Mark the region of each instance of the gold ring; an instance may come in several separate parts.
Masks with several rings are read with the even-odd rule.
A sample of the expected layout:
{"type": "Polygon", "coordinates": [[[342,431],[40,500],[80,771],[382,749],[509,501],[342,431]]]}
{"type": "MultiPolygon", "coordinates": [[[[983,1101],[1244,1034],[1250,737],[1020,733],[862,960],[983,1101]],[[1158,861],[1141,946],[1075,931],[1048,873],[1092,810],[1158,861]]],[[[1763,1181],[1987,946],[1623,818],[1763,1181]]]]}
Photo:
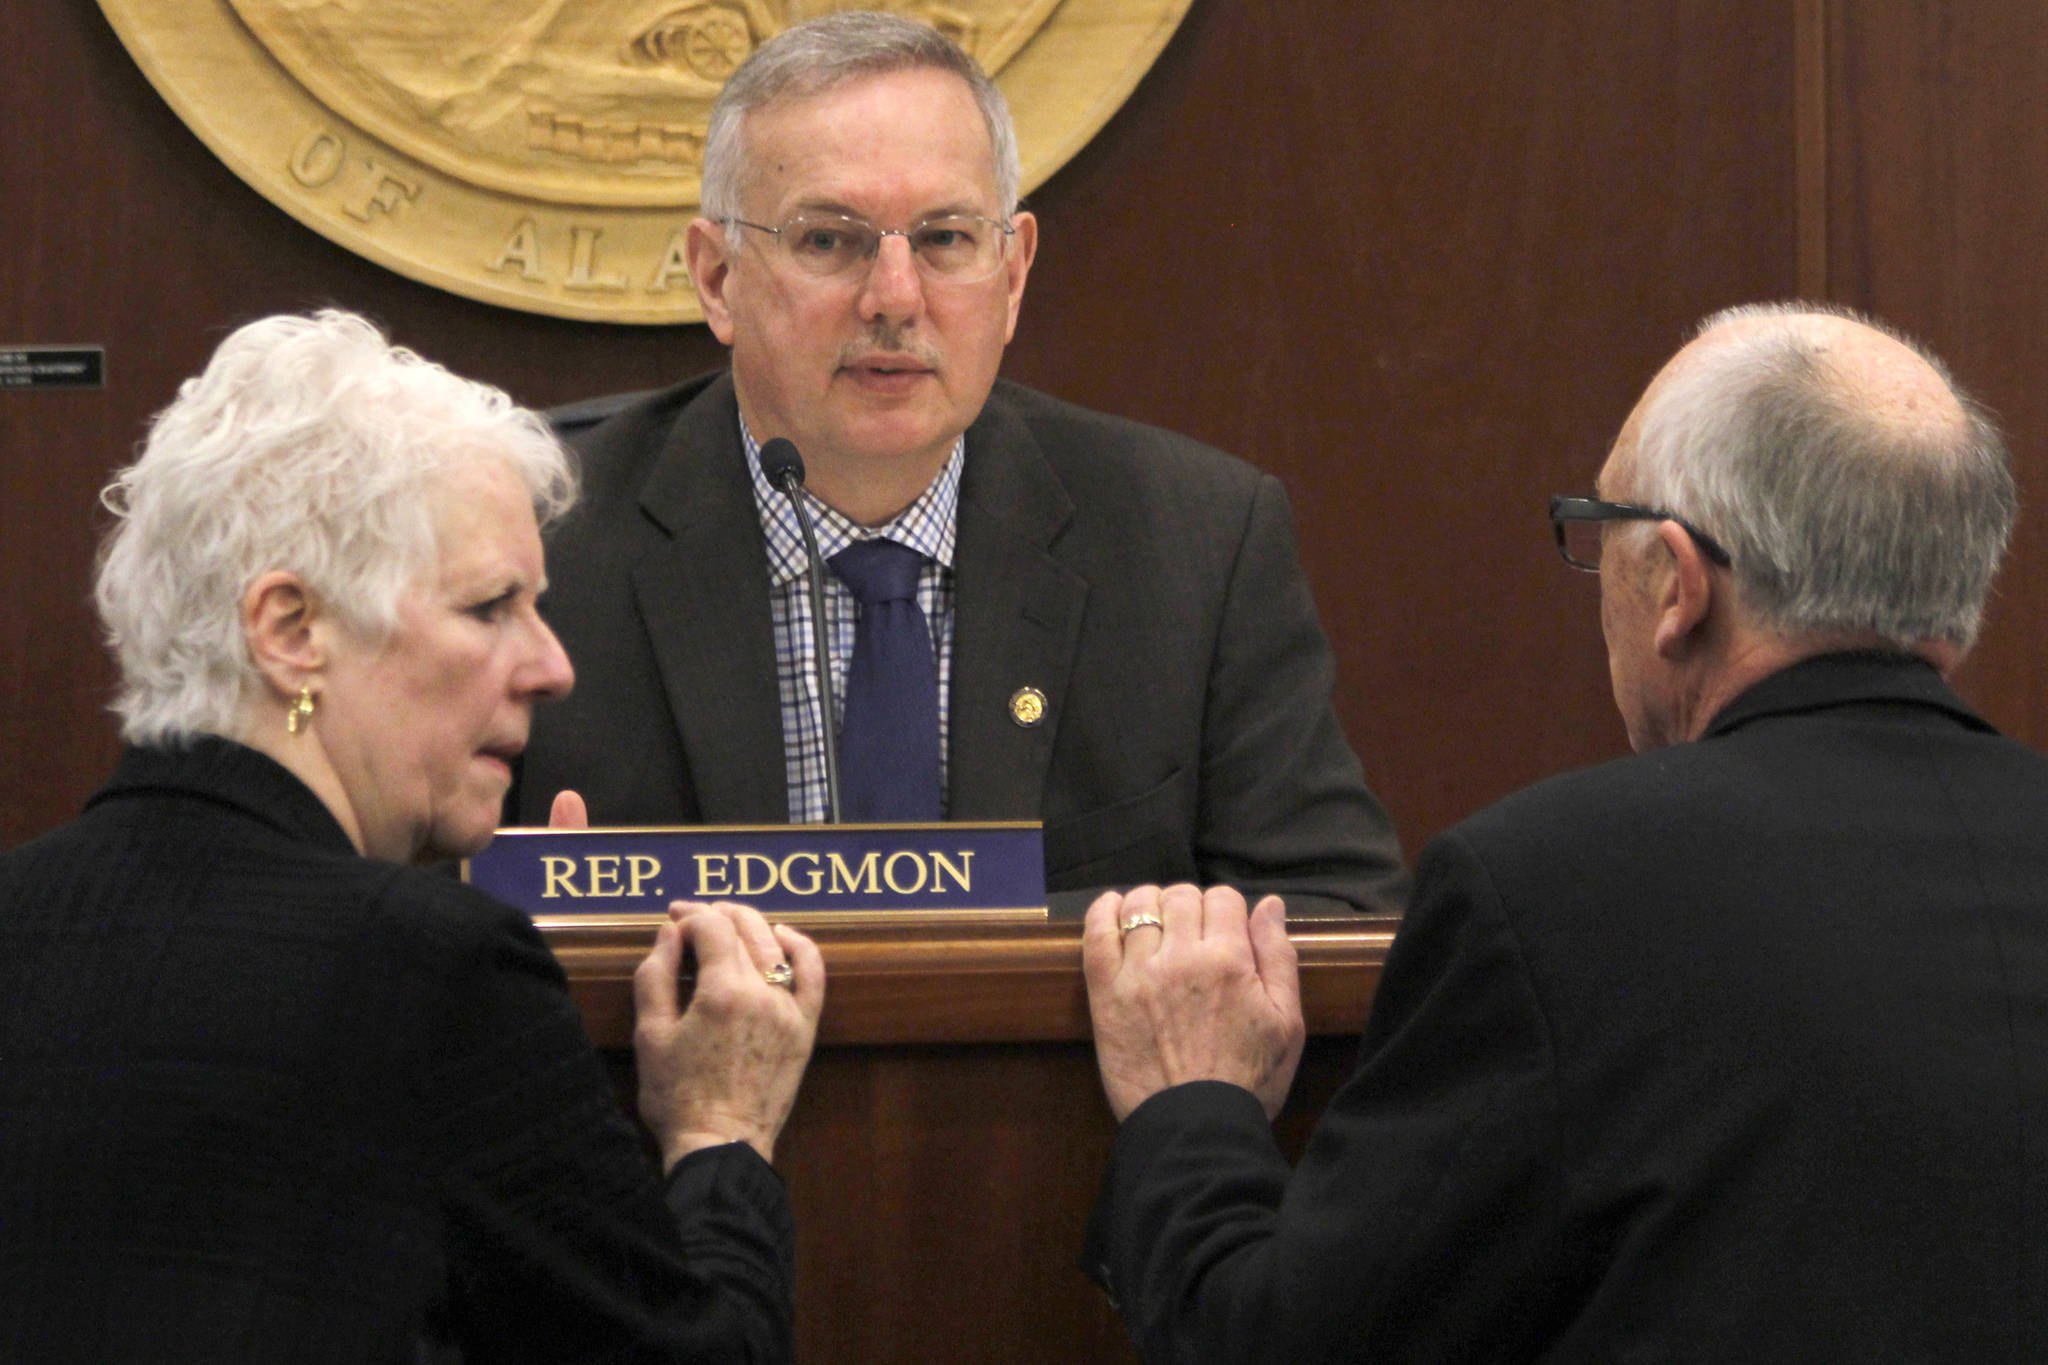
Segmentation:
{"type": "Polygon", "coordinates": [[[1163,934],[1163,924],[1160,918],[1155,915],[1147,913],[1134,916],[1119,923],[1120,937],[1128,935],[1131,931],[1143,927],[1152,927],[1161,929],[1163,934]]]}
{"type": "Polygon", "coordinates": [[[763,976],[767,984],[793,992],[795,988],[795,970],[791,964],[785,961],[776,964],[764,970],[763,976]]]}

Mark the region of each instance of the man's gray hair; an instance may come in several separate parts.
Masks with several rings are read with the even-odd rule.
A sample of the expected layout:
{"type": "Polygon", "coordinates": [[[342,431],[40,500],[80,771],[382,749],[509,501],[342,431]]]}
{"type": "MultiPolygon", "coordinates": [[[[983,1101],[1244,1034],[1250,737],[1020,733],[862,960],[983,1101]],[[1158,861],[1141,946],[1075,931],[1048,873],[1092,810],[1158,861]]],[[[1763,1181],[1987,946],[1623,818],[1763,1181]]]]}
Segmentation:
{"type": "Polygon", "coordinates": [[[1631,479],[1633,497],[1698,526],[1728,550],[1740,599],[1764,627],[1786,634],[1872,633],[1902,647],[1930,639],[1969,646],[1980,627],[1982,611],[2018,510],[2006,446],[1990,414],[1958,387],[1939,360],[1913,341],[1852,312],[1821,304],[1744,305],[1707,318],[1700,335],[1738,319],[1764,322],[1705,350],[1671,377],[1644,414],[1631,479]],[[1842,317],[1874,328],[1907,346],[1934,370],[1961,408],[1961,422],[1906,423],[1861,403],[1810,324],[1816,316],[1842,317]]]}
{"type": "Polygon", "coordinates": [[[353,314],[328,309],[308,317],[278,315],[241,326],[222,343],[208,364],[155,419],[140,456],[101,493],[117,520],[101,548],[95,599],[122,677],[114,708],[131,743],[159,743],[203,733],[232,734],[261,683],[239,621],[242,595],[255,579],[272,570],[294,571],[345,625],[375,643],[389,637],[402,595],[433,573],[438,557],[435,492],[458,471],[496,462],[522,479],[543,525],[558,519],[576,497],[576,478],[566,455],[543,421],[493,387],[463,379],[386,340],[373,325],[353,314]]]}
{"type": "Polygon", "coordinates": [[[740,193],[746,165],[743,131],[744,114],[778,100],[809,98],[859,78],[907,70],[932,69],[953,73],[967,84],[985,123],[993,152],[993,172],[1001,219],[1015,214],[1021,189],[1021,168],[1013,121],[1005,98],[974,58],[933,27],[901,16],[870,11],[846,11],[816,18],[786,30],[759,47],[730,78],[712,106],[703,158],[701,213],[706,217],[726,224],[742,216],[740,193]]]}

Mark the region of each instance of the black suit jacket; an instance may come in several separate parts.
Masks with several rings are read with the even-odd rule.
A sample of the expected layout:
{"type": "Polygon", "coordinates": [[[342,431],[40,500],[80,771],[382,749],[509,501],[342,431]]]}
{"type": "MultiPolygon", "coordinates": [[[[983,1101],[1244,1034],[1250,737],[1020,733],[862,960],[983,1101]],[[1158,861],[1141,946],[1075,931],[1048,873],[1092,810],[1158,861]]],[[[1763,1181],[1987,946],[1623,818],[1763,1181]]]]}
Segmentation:
{"type": "MultiPolygon", "coordinates": [[[[1185,438],[1079,409],[1001,382],[968,434],[958,522],[948,810],[954,820],[1043,819],[1051,890],[1190,879],[1286,893],[1292,908],[1398,908],[1406,893],[1397,841],[1342,734],[1330,702],[1335,670],[1296,555],[1286,497],[1276,479],[1185,438]],[[1011,719],[1010,697],[1027,685],[1049,698],[1045,720],[1028,728],[1011,719]]],[[[789,817],[765,549],[745,461],[730,377],[722,372],[624,404],[586,405],[565,431],[584,459],[585,500],[551,541],[545,612],[575,660],[579,684],[566,703],[541,709],[507,814],[511,823],[542,824],[558,789],[580,789],[599,823],[779,823],[789,817]]]]}
{"type": "Polygon", "coordinates": [[[420,1343],[455,1344],[472,1361],[783,1361],[791,1355],[792,1230],[781,1182],[752,1149],[738,1144],[691,1154],[662,1182],[616,1102],[551,955],[525,916],[453,880],[359,857],[324,806],[285,769],[242,745],[209,738],[182,752],[132,750],[80,821],[0,858],[0,1361],[60,1362],[415,1362],[420,1343]]]}
{"type": "Polygon", "coordinates": [[[1992,733],[1922,664],[1895,656],[1839,655],[1796,665],[1735,700],[1700,741],[1554,779],[1510,798],[1442,836],[1420,860],[1415,900],[1386,965],[1355,1076],[1333,1101],[1292,1179],[1250,1094],[1215,1082],[1169,1089],[1133,1111],[1118,1137],[1088,1255],[1151,1361],[2013,1361],[2048,1357],[2048,759],[1992,733]]]}

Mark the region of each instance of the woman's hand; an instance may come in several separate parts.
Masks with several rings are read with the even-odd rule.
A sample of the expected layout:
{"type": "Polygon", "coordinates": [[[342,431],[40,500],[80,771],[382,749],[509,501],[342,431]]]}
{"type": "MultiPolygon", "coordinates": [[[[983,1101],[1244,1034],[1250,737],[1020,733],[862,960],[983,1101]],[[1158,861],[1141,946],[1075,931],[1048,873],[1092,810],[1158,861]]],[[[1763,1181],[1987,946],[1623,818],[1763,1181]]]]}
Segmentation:
{"type": "Polygon", "coordinates": [[[725,901],[708,904],[677,901],[634,979],[640,1115],[661,1144],[665,1171],[693,1150],[735,1141],[749,1142],[767,1160],[791,1108],[812,1050],[824,996],[824,966],[812,940],[786,925],[769,925],[755,909],[725,901]],[[686,944],[696,956],[695,989],[686,1010],[680,1005],[679,978],[686,944]],[[787,986],[772,982],[787,970],[794,973],[787,986]]]}

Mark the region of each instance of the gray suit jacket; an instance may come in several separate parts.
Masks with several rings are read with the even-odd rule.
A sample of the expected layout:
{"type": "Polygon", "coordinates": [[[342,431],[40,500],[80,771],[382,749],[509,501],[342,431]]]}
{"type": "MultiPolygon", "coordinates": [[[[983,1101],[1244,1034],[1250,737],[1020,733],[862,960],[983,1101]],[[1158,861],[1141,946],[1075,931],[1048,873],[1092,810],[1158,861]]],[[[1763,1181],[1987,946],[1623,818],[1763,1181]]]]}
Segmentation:
{"type": "MultiPolygon", "coordinates": [[[[1395,836],[1343,736],[1330,702],[1334,665],[1296,556],[1286,496],[1277,481],[1246,464],[1174,434],[1086,411],[1001,382],[969,432],[959,508],[948,813],[959,820],[1043,819],[1051,891],[1187,878],[1285,894],[1293,911],[1400,908],[1407,885],[1395,836]],[[1027,685],[1048,697],[1045,719],[1027,728],[1011,718],[1010,697],[1027,685]]],[[[731,378],[723,372],[656,393],[582,405],[557,416],[584,463],[585,500],[551,539],[545,612],[575,660],[579,683],[569,700],[540,710],[507,821],[541,825],[556,790],[577,788],[601,823],[776,823],[788,813],[765,549],[741,445],[731,378]]]]}

